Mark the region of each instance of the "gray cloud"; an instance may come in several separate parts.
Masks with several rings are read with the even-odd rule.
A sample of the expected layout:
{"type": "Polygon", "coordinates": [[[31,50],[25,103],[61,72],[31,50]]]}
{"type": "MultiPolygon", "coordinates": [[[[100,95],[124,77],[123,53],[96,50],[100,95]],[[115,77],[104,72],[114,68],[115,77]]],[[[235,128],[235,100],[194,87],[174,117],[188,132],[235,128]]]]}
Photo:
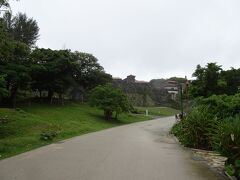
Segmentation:
{"type": "Polygon", "coordinates": [[[26,12],[28,16],[33,17],[39,22],[41,36],[37,44],[41,47],[57,49],[66,48],[92,53],[97,57],[106,71],[114,76],[123,78],[127,75],[132,74],[136,75],[137,79],[148,80],[155,78],[164,78],[172,76],[186,76],[190,77],[197,64],[205,64],[210,61],[219,63],[225,68],[234,67],[239,68],[240,64],[240,53],[239,49],[240,41],[240,4],[238,0],[67,0],[53,0],[49,1],[45,0],[38,1],[26,0],[22,0],[19,2],[12,2],[12,8],[14,13],[19,11],[26,12]]]}

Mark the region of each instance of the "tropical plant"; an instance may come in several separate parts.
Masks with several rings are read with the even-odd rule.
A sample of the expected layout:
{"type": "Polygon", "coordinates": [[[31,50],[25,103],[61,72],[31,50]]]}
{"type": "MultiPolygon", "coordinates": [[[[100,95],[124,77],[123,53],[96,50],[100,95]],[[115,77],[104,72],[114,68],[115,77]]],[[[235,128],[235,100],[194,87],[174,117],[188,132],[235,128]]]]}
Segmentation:
{"type": "Polygon", "coordinates": [[[238,116],[232,117],[227,118],[222,121],[220,121],[216,130],[216,132],[213,136],[214,148],[215,149],[222,153],[225,156],[229,158],[226,162],[226,169],[229,175],[234,176],[232,175],[239,177],[240,179],[240,113],[238,116]]]}
{"type": "Polygon", "coordinates": [[[172,133],[179,138],[179,141],[183,144],[188,147],[204,149],[212,149],[213,145],[211,138],[212,133],[213,133],[216,128],[217,124],[217,119],[212,115],[208,113],[208,108],[205,106],[196,106],[188,115],[188,116],[174,126],[172,130],[172,133]]]}
{"type": "Polygon", "coordinates": [[[208,111],[209,113],[214,115],[219,119],[223,119],[229,117],[235,116],[235,115],[240,113],[240,94],[236,94],[231,96],[223,95],[214,95],[210,97],[206,98],[201,98],[197,99],[195,103],[198,105],[203,105],[208,107],[208,111]]]}

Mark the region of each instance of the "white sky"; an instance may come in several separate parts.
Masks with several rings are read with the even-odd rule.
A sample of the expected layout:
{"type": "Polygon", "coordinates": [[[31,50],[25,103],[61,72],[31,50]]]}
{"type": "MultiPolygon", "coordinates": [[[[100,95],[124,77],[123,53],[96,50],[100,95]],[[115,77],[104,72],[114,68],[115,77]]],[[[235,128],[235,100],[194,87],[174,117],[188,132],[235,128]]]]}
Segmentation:
{"type": "Polygon", "coordinates": [[[91,53],[99,59],[100,64],[104,67],[106,71],[114,76],[123,78],[130,74],[136,75],[136,79],[141,80],[146,80],[176,76],[180,76],[184,77],[186,75],[190,78],[197,64],[205,65],[208,62],[217,62],[222,65],[225,69],[231,67],[240,68],[240,0],[19,0],[21,1],[11,3],[12,9],[14,14],[20,11],[37,20],[40,30],[40,38],[37,45],[44,48],[60,49],[64,48],[91,53]]]}

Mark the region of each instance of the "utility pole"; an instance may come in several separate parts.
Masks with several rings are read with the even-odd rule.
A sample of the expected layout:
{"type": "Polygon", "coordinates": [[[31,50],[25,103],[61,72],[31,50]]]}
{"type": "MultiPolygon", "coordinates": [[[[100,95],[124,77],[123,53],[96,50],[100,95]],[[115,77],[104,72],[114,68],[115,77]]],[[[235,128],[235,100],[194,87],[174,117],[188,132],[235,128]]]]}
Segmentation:
{"type": "Polygon", "coordinates": [[[183,117],[183,104],[182,91],[182,86],[180,82],[179,84],[180,98],[180,105],[181,113],[181,117],[183,117]]]}

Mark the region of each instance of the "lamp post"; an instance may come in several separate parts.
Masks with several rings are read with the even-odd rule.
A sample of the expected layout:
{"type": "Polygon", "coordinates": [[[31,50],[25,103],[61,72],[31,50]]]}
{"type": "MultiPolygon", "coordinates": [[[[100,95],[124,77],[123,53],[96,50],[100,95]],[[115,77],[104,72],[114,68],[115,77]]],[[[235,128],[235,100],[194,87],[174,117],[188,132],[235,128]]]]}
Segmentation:
{"type": "Polygon", "coordinates": [[[182,84],[181,83],[177,84],[179,85],[180,97],[180,107],[181,113],[181,117],[183,117],[183,104],[182,91],[182,84]]]}

